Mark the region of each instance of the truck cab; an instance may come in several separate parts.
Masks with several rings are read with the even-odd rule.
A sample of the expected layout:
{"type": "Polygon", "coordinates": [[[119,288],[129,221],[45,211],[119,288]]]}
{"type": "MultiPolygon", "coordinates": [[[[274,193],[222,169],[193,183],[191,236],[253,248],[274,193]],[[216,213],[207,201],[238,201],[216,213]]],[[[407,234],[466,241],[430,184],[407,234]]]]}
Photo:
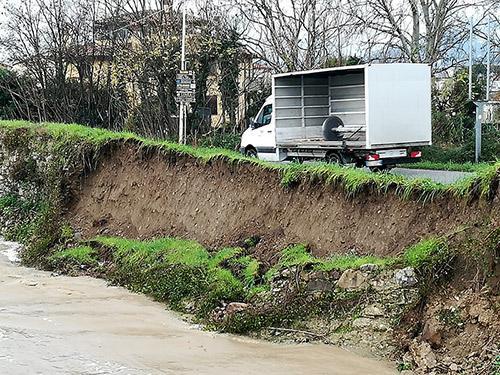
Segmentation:
{"type": "Polygon", "coordinates": [[[250,127],[243,133],[241,143],[240,151],[247,156],[254,157],[258,157],[259,159],[271,161],[278,161],[277,153],[275,129],[275,122],[273,116],[273,97],[269,96],[263,105],[255,118],[250,119],[250,127]]]}

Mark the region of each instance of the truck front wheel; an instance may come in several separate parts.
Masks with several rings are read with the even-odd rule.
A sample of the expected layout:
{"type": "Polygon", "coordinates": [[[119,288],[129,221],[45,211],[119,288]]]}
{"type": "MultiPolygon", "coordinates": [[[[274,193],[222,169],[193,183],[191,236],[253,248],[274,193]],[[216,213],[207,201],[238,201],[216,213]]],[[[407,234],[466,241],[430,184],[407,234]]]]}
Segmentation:
{"type": "Polygon", "coordinates": [[[257,158],[258,156],[257,150],[255,148],[251,147],[247,147],[245,151],[245,156],[252,158],[257,158]]]}

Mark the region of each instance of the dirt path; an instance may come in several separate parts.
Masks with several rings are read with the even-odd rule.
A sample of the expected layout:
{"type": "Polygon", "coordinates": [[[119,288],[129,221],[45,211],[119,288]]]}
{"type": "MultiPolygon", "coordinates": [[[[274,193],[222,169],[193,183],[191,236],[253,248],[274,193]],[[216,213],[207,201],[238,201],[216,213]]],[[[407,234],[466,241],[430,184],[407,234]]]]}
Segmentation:
{"type": "Polygon", "coordinates": [[[49,273],[21,267],[11,262],[13,254],[8,245],[0,243],[0,373],[12,375],[24,374],[257,374],[394,374],[393,365],[365,358],[337,348],[320,345],[286,346],[200,331],[183,322],[161,305],[143,296],[133,294],[122,288],[108,287],[104,281],[88,278],[53,277],[49,273]]]}

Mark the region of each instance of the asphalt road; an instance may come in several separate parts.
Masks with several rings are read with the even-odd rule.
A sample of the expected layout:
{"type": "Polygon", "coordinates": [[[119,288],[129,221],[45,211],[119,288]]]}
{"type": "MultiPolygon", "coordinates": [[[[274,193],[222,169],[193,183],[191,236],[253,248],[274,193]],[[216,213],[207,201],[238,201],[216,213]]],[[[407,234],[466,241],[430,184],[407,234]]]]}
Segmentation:
{"type": "Polygon", "coordinates": [[[446,184],[451,184],[469,176],[473,175],[473,173],[459,172],[452,171],[430,170],[417,169],[395,168],[390,172],[395,174],[402,175],[409,178],[428,178],[436,182],[446,184]]]}

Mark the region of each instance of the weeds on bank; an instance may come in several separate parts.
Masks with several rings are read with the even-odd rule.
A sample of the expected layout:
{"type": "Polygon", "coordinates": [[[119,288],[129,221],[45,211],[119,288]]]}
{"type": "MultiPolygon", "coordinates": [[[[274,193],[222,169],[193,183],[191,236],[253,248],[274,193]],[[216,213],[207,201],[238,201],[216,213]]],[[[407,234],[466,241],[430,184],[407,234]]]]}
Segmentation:
{"type": "Polygon", "coordinates": [[[173,153],[191,156],[203,162],[208,162],[219,159],[231,163],[248,163],[265,169],[274,170],[280,173],[283,186],[290,187],[303,181],[324,183],[337,186],[344,190],[347,196],[352,197],[364,192],[373,192],[385,194],[391,189],[404,198],[415,197],[427,202],[437,196],[449,193],[458,197],[467,197],[476,194],[486,199],[491,196],[492,186],[498,179],[500,168],[500,162],[475,168],[476,175],[452,185],[445,185],[433,182],[428,179],[408,179],[404,177],[385,173],[375,174],[361,169],[345,168],[325,163],[299,164],[294,163],[286,164],[271,163],[245,157],[238,153],[230,150],[215,148],[197,148],[172,142],[147,139],[128,132],[116,132],[73,124],[55,124],[51,123],[37,124],[21,121],[0,121],[0,128],[6,130],[24,129],[33,134],[40,133],[45,133],[54,138],[59,147],[66,149],[73,147],[78,143],[85,142],[91,145],[95,151],[106,144],[114,142],[135,142],[139,147],[155,149],[167,153],[173,153]]]}

